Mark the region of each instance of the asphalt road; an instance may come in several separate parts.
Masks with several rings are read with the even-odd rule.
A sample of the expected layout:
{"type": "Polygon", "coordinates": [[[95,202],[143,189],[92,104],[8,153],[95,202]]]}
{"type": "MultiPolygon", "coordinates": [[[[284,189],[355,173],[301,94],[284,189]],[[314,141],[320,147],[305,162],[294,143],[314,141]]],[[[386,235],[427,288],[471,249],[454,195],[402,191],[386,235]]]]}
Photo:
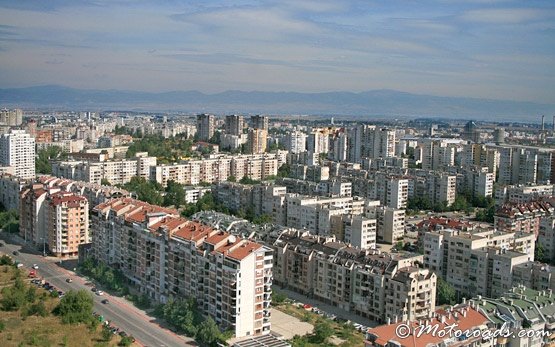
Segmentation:
{"type": "Polygon", "coordinates": [[[155,320],[123,298],[112,296],[107,293],[101,296],[92,293],[92,285],[84,285],[87,281],[71,271],[60,266],[56,258],[42,256],[24,248],[7,238],[4,233],[0,231],[0,236],[4,245],[0,247],[0,253],[8,254],[27,268],[31,268],[33,264],[38,264],[37,276],[42,278],[58,289],[64,291],[85,289],[93,295],[94,305],[94,311],[101,315],[113,325],[117,327],[136,338],[136,342],[143,346],[156,347],[191,346],[196,345],[193,339],[178,335],[158,325],[155,320]],[[100,302],[105,299],[109,299],[108,305],[100,302]],[[12,255],[15,250],[19,251],[19,256],[12,255]],[[73,279],[72,283],[65,282],[69,278],[73,279]]]}

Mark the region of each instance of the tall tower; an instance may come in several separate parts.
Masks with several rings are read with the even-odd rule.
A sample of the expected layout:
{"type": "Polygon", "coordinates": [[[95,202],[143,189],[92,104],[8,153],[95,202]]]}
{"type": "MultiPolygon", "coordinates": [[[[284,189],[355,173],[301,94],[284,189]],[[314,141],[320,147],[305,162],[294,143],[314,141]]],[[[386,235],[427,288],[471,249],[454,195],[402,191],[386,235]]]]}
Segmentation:
{"type": "Polygon", "coordinates": [[[242,116],[236,115],[228,115],[225,119],[225,128],[226,134],[231,135],[239,136],[243,133],[244,123],[244,119],[242,116]]]}
{"type": "Polygon", "coordinates": [[[215,130],[215,119],[214,115],[204,114],[198,114],[197,117],[197,132],[199,140],[203,141],[207,141],[211,139],[214,134],[215,130]]]}
{"type": "Polygon", "coordinates": [[[11,133],[0,135],[0,167],[12,167],[16,176],[23,178],[35,178],[35,139],[23,130],[11,130],[11,133]]]}
{"type": "Polygon", "coordinates": [[[254,115],[256,116],[251,116],[251,123],[252,128],[257,129],[268,130],[268,117],[259,115],[254,115]]]}
{"type": "Polygon", "coordinates": [[[542,134],[545,130],[545,115],[542,115],[541,128],[542,134]]]}

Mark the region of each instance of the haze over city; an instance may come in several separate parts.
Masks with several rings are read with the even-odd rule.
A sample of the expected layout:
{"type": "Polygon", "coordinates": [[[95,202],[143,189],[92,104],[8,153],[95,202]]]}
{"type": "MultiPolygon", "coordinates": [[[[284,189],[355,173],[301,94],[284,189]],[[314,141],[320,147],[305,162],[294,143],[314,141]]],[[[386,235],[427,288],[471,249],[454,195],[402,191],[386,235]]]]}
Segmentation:
{"type": "Polygon", "coordinates": [[[555,347],[555,0],[294,1],[60,0],[0,1],[0,346],[244,347],[555,347]]]}
{"type": "Polygon", "coordinates": [[[552,1],[424,1],[412,2],[390,1],[247,1],[222,2],[183,1],[0,1],[0,87],[7,88],[53,84],[86,89],[114,89],[159,92],[177,90],[197,90],[207,93],[237,90],[316,92],[339,91],[356,92],[379,89],[391,89],[428,95],[484,98],[553,103],[555,62],[555,8],[552,1]]]}

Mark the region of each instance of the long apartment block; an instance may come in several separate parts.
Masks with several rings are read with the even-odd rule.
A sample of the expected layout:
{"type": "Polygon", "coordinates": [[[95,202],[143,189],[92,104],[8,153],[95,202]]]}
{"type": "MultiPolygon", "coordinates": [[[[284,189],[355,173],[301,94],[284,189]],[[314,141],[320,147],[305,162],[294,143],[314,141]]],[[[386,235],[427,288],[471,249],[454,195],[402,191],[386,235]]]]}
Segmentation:
{"type": "Polygon", "coordinates": [[[201,224],[179,217],[177,211],[156,206],[128,198],[112,200],[94,207],[92,214],[93,254],[96,259],[110,266],[118,269],[144,293],[154,300],[164,302],[171,298],[193,297],[204,314],[212,316],[221,329],[232,329],[236,337],[266,334],[270,333],[270,314],[273,258],[271,249],[262,245],[201,224]]]}
{"type": "Polygon", "coordinates": [[[296,230],[282,232],[272,243],[274,250],[274,278],[276,283],[329,304],[379,322],[390,320],[411,320],[428,318],[435,310],[436,275],[432,271],[418,267],[422,262],[422,256],[409,253],[386,254],[370,250],[362,250],[337,241],[333,238],[318,236],[296,230]]]}
{"type": "Polygon", "coordinates": [[[493,297],[500,295],[510,289],[514,285],[513,273],[516,266],[534,261],[535,236],[529,233],[509,233],[493,230],[470,232],[452,229],[433,230],[422,233],[418,236],[424,252],[424,263],[426,267],[435,272],[445,280],[454,286],[455,290],[462,296],[467,296],[481,295],[493,297]]]}

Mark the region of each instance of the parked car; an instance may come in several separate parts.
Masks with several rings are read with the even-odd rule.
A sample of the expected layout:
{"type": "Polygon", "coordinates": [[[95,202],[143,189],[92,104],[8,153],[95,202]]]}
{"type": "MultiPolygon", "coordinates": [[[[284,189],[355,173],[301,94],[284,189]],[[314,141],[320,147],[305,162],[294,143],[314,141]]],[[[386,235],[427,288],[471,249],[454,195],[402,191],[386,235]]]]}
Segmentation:
{"type": "Polygon", "coordinates": [[[19,252],[17,251],[13,251],[12,254],[16,256],[20,255],[19,254],[19,252]]]}
{"type": "Polygon", "coordinates": [[[71,283],[74,281],[70,278],[67,278],[66,281],[67,283],[71,283]]]}
{"type": "Polygon", "coordinates": [[[103,304],[108,304],[109,302],[109,300],[105,299],[100,302],[103,304]]]}
{"type": "Polygon", "coordinates": [[[32,268],[36,270],[37,269],[40,267],[36,264],[34,264],[33,263],[32,268]]]}
{"type": "Polygon", "coordinates": [[[99,297],[100,296],[104,295],[104,292],[101,290],[97,290],[96,293],[99,297]]]}

